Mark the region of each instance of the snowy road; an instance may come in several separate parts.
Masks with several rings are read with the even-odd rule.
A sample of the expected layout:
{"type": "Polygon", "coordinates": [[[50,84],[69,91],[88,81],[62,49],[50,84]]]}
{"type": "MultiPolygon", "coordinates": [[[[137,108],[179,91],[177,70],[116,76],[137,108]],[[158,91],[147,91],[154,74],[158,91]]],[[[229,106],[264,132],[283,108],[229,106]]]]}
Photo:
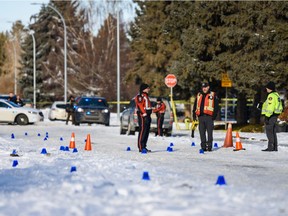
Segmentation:
{"type": "MultiPolygon", "coordinates": [[[[210,153],[199,154],[199,136],[197,130],[193,139],[189,135],[189,131],[173,131],[173,137],[166,137],[162,138],[150,136],[148,147],[154,151],[149,154],[140,154],[136,148],[136,136],[119,135],[119,127],[113,117],[109,128],[101,125],[66,126],[63,122],[55,122],[45,121],[36,125],[22,126],[0,125],[0,215],[70,215],[150,215],[154,216],[185,215],[284,215],[288,215],[288,158],[288,152],[287,133],[278,133],[280,146],[278,152],[262,152],[261,149],[266,148],[268,142],[259,139],[266,139],[265,134],[259,134],[239,133],[244,137],[253,137],[257,140],[241,140],[245,151],[234,152],[232,148],[219,148],[210,153]],[[75,141],[78,152],[66,151],[60,151],[60,146],[69,146],[72,131],[75,133],[75,141]],[[92,151],[84,151],[85,141],[87,134],[91,134],[92,151]],[[219,175],[224,175],[227,185],[223,186],[214,185],[219,175]],[[142,180],[143,171],[149,172],[150,181],[142,180]],[[21,157],[10,157],[14,148],[21,157]],[[172,153],[166,151],[170,143],[174,144],[172,153]],[[40,154],[43,148],[47,149],[48,155],[40,154]],[[18,165],[12,168],[13,160],[18,160],[18,165]],[[77,172],[70,172],[72,166],[76,166],[77,172]],[[191,146],[192,142],[196,142],[196,146],[191,146]],[[131,151],[126,151],[127,147],[131,147],[131,151]],[[47,132],[49,137],[44,141],[47,132]],[[16,138],[11,138],[12,132],[16,138]]],[[[222,146],[226,131],[214,131],[214,142],[222,146]]]]}

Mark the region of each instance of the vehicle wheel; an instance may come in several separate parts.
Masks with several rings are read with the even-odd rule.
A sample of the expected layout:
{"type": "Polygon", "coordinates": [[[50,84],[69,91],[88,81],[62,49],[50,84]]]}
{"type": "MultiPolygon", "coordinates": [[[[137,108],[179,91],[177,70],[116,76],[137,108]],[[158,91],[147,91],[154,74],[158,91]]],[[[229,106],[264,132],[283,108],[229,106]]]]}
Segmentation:
{"type": "Polygon", "coordinates": [[[16,121],[18,125],[27,125],[29,123],[28,118],[26,115],[22,114],[21,114],[17,116],[16,121]]]}
{"type": "Polygon", "coordinates": [[[120,135],[122,135],[126,134],[126,130],[123,128],[122,123],[121,121],[120,128],[120,135]]]}
{"type": "Polygon", "coordinates": [[[127,132],[128,135],[135,135],[135,131],[133,131],[131,130],[132,126],[130,122],[129,120],[129,122],[127,132]]]}

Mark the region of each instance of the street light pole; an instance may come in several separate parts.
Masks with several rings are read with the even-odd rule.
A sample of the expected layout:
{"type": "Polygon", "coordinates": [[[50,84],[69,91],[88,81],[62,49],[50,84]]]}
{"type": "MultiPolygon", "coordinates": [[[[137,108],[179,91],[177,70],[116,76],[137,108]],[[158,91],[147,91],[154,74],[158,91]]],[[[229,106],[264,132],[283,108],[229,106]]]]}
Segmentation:
{"type": "MultiPolygon", "coordinates": [[[[48,7],[55,11],[60,17],[62,22],[63,22],[64,30],[64,102],[67,103],[67,33],[66,24],[64,18],[58,10],[54,7],[50,5],[47,5],[47,7],[48,7]]],[[[42,4],[36,3],[32,3],[32,5],[40,5],[42,4]]]]}
{"type": "Polygon", "coordinates": [[[120,33],[119,24],[120,20],[119,11],[119,4],[117,4],[117,121],[120,121],[120,33]]]}
{"type": "Polygon", "coordinates": [[[36,43],[34,35],[34,33],[35,32],[31,31],[28,33],[32,36],[33,42],[33,105],[34,103],[33,107],[36,108],[36,43]]]}

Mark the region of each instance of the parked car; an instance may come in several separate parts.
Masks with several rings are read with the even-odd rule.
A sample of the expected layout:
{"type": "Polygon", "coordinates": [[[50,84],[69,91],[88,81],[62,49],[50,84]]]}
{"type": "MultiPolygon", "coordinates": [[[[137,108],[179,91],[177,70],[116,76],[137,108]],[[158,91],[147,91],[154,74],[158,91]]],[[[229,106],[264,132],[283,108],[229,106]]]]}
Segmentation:
{"type": "MultiPolygon", "coordinates": [[[[136,111],[134,97],[130,102],[129,107],[124,110],[121,114],[120,119],[120,134],[136,135],[135,134],[136,131],[139,131],[138,120],[136,111]]],[[[171,136],[173,127],[173,115],[172,110],[170,104],[168,100],[164,98],[162,98],[163,103],[164,102],[166,106],[166,110],[164,118],[163,127],[163,134],[167,136],[171,136]]],[[[157,118],[155,113],[151,113],[151,123],[150,132],[156,132],[157,130],[157,118]]],[[[157,97],[148,97],[150,98],[152,107],[156,107],[157,101],[156,103],[157,97]]]]}
{"type": "Polygon", "coordinates": [[[106,125],[104,126],[109,126],[110,124],[110,113],[109,106],[105,98],[103,97],[77,97],[75,101],[75,125],[80,125],[80,123],[98,123],[106,125]]]}
{"type": "Polygon", "coordinates": [[[66,111],[66,103],[63,101],[55,101],[52,105],[48,115],[49,120],[53,121],[56,120],[65,120],[67,119],[67,115],[68,115],[66,111]]]}
{"type": "Polygon", "coordinates": [[[31,123],[35,123],[44,120],[44,116],[42,112],[41,111],[36,109],[18,106],[18,105],[12,102],[2,99],[0,99],[0,122],[3,123],[16,123],[20,125],[26,125],[31,123]]]}
{"type": "Polygon", "coordinates": [[[10,95],[0,95],[0,99],[8,100],[9,96],[10,95]]]}

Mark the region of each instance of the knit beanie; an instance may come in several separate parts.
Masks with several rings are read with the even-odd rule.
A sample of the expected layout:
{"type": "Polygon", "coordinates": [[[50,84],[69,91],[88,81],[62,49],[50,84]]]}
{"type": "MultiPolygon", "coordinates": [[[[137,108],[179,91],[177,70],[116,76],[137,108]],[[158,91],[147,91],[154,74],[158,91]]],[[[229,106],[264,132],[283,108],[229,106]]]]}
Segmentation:
{"type": "Polygon", "coordinates": [[[275,83],[271,81],[269,82],[268,83],[265,87],[273,91],[275,91],[275,83]]]}
{"type": "Polygon", "coordinates": [[[141,94],[143,91],[144,90],[150,87],[148,86],[150,85],[143,83],[140,85],[140,89],[139,90],[141,94]]]}

